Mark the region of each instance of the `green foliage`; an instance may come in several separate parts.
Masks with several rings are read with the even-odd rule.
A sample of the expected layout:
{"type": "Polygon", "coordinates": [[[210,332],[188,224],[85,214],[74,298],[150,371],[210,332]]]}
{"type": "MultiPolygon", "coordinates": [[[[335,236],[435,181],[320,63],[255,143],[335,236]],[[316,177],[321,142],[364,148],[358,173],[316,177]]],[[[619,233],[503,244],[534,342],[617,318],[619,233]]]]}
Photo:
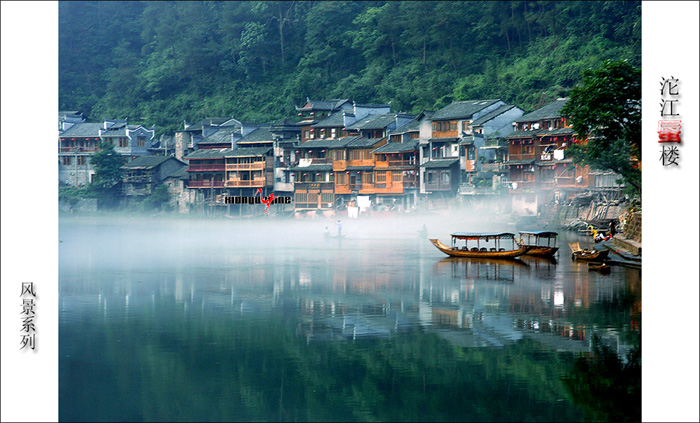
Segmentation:
{"type": "Polygon", "coordinates": [[[158,184],[153,190],[151,194],[143,200],[143,204],[144,209],[148,210],[157,209],[161,209],[166,206],[170,199],[170,196],[167,187],[162,184],[158,184]]]}
{"type": "Polygon", "coordinates": [[[98,199],[100,207],[113,207],[117,205],[121,195],[120,188],[123,171],[121,168],[125,163],[126,159],[115,151],[111,140],[100,141],[99,151],[95,153],[91,159],[91,162],[95,170],[94,179],[89,188],[94,195],[98,199]]]}
{"type": "Polygon", "coordinates": [[[71,2],[59,3],[59,108],[83,110],[94,120],[130,117],[130,121],[156,126],[159,135],[181,129],[183,120],[193,121],[217,115],[268,122],[290,116],[303,99],[349,98],[363,103],[390,103],[395,111],[417,112],[436,109],[456,100],[497,97],[530,111],[566,94],[578,82],[582,71],[609,58],[624,58],[637,67],[641,64],[641,14],[639,1],[603,2],[549,2],[545,1],[461,2],[448,1],[432,2],[332,2],[71,2]]]}
{"type": "Polygon", "coordinates": [[[629,157],[634,156],[641,161],[641,69],[633,66],[629,62],[622,60],[605,60],[597,68],[584,71],[581,84],[570,91],[570,100],[560,113],[569,118],[574,130],[581,138],[590,137],[588,143],[573,146],[571,153],[575,162],[589,165],[595,168],[614,171],[621,175],[628,184],[633,186],[641,196],[641,171],[632,164],[629,157]]]}

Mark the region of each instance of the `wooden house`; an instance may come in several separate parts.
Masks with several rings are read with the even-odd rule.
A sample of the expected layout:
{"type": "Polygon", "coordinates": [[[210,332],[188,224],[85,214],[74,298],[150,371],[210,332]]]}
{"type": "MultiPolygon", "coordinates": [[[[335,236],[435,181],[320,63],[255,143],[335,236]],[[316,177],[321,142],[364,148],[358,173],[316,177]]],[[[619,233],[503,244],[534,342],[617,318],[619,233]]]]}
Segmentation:
{"type": "Polygon", "coordinates": [[[92,165],[91,160],[92,155],[99,150],[101,123],[74,122],[67,126],[65,130],[60,131],[58,153],[59,185],[74,186],[85,186],[93,181],[95,171],[92,165]]]}
{"type": "Polygon", "coordinates": [[[163,182],[166,177],[176,172],[181,171],[187,167],[186,163],[173,157],[155,156],[142,156],[134,159],[122,166],[122,194],[128,197],[144,197],[152,194],[155,187],[163,182]]]}

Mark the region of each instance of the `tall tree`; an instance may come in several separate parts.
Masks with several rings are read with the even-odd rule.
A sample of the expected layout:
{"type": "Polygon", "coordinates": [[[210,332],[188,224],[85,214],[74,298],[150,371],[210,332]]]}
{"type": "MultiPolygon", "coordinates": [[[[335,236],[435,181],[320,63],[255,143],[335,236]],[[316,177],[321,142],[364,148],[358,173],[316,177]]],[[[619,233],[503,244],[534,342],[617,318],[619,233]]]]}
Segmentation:
{"type": "Polygon", "coordinates": [[[603,170],[611,170],[619,174],[641,195],[641,170],[631,162],[631,156],[636,157],[641,163],[641,69],[633,66],[624,60],[605,60],[598,68],[584,70],[581,83],[570,91],[570,99],[561,111],[562,115],[568,117],[579,138],[588,138],[588,142],[573,145],[571,149],[573,160],[603,170]]]}

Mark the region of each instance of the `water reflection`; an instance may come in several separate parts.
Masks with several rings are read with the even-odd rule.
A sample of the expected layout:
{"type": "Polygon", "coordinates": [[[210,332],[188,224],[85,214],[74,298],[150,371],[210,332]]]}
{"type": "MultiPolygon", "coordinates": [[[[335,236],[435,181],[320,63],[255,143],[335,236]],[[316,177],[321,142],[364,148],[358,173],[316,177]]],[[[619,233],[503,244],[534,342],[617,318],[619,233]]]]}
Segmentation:
{"type": "MultiPolygon", "coordinates": [[[[264,245],[235,248],[222,244],[218,252],[198,255],[197,260],[186,260],[188,243],[177,244],[167,255],[182,258],[164,267],[111,262],[95,252],[80,263],[63,261],[60,270],[60,420],[419,420],[582,420],[583,414],[558,376],[572,370],[578,354],[594,354],[594,338],[623,358],[634,345],[642,311],[638,270],[616,268],[609,277],[597,274],[568,261],[445,259],[424,240],[348,239],[315,247],[283,248],[264,245]]],[[[148,260],[162,260],[153,252],[148,260]]]]}

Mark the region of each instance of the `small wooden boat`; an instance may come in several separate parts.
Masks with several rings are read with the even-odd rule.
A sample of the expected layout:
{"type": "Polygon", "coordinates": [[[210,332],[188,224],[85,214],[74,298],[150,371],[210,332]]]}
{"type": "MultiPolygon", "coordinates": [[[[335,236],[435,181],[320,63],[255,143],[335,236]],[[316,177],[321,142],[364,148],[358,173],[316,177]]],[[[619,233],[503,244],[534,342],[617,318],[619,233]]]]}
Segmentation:
{"type": "Polygon", "coordinates": [[[604,263],[598,263],[590,262],[589,261],[588,266],[589,271],[597,271],[601,273],[602,274],[610,274],[611,272],[611,266],[608,265],[604,263]]]}
{"type": "Polygon", "coordinates": [[[569,245],[572,251],[572,260],[586,261],[601,262],[605,260],[608,256],[610,250],[586,250],[581,248],[578,242],[574,243],[570,243],[569,245]]]}
{"type": "Polygon", "coordinates": [[[489,258],[498,258],[502,259],[519,257],[529,251],[530,247],[525,247],[515,248],[515,235],[512,233],[475,233],[457,232],[452,234],[452,247],[446,245],[442,243],[437,239],[428,239],[434,246],[444,253],[452,257],[489,258]],[[501,247],[501,241],[508,239],[512,240],[512,249],[508,250],[501,247]],[[456,246],[457,240],[465,240],[465,245],[461,247],[456,246]],[[476,241],[476,246],[468,247],[468,241],[476,241]]]}
{"type": "Polygon", "coordinates": [[[556,241],[558,234],[557,232],[547,231],[519,231],[520,238],[517,242],[518,245],[522,247],[528,246],[532,248],[524,254],[529,256],[548,257],[553,257],[559,249],[556,245],[556,241]],[[543,244],[546,239],[546,245],[543,244]]]}

